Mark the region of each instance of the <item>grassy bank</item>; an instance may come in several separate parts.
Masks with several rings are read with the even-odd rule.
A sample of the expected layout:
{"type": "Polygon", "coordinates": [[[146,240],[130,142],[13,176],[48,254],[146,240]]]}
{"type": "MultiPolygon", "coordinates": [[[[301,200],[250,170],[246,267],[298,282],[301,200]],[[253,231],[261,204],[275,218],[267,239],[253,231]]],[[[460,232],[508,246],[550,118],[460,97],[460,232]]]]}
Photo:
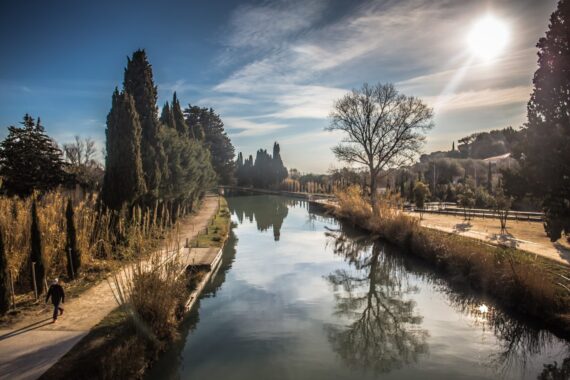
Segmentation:
{"type": "Polygon", "coordinates": [[[398,198],[387,198],[380,200],[374,212],[366,200],[362,198],[357,188],[352,188],[338,195],[339,204],[329,209],[336,216],[372,233],[431,263],[445,274],[450,283],[455,286],[477,291],[492,298],[500,305],[506,309],[531,319],[544,327],[565,338],[570,338],[570,292],[567,287],[570,271],[568,267],[552,262],[547,259],[519,250],[494,246],[481,241],[421,227],[417,220],[401,212],[398,198]]]}
{"type": "MultiPolygon", "coordinates": [[[[187,273],[175,258],[168,262],[151,262],[148,267],[135,268],[132,284],[121,287],[126,290],[117,296],[122,299],[120,307],[111,313],[71,350],[43,375],[40,379],[133,379],[142,378],[145,371],[177,336],[178,326],[184,315],[183,307],[190,293],[203,274],[199,273],[187,273]]],[[[221,247],[226,239],[230,224],[230,214],[225,200],[221,199],[219,208],[209,225],[207,230],[197,236],[192,245],[199,243],[201,247],[221,247]]]]}

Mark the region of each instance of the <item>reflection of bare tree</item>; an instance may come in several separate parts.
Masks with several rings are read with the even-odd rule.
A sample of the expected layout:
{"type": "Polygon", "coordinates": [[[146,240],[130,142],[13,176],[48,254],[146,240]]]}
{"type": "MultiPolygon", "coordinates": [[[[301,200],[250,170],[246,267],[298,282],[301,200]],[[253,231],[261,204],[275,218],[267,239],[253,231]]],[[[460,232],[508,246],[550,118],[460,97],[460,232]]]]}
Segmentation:
{"type": "MultiPolygon", "coordinates": [[[[558,339],[545,330],[540,329],[522,321],[511,317],[501,310],[492,306],[486,306],[485,312],[481,312],[481,302],[480,298],[470,294],[458,293],[447,289],[449,300],[454,308],[473,317],[476,325],[480,325],[484,329],[491,329],[501,346],[500,352],[490,357],[490,365],[500,373],[505,375],[514,369],[525,370],[532,357],[538,356],[548,348],[557,344],[558,339]]],[[[553,366],[545,365],[545,371],[553,366]]],[[[558,379],[555,377],[545,377],[545,379],[558,379]]],[[[566,349],[570,355],[570,345],[566,349]]],[[[560,366],[554,369],[560,370],[560,366]]]]}
{"type": "Polygon", "coordinates": [[[388,372],[418,360],[419,355],[426,353],[428,349],[426,341],[427,332],[419,327],[423,319],[415,311],[415,302],[405,298],[409,294],[416,292],[417,288],[409,285],[405,272],[395,256],[385,254],[383,246],[377,242],[373,243],[371,253],[369,249],[371,244],[369,240],[348,239],[344,234],[329,234],[334,240],[335,253],[342,254],[353,267],[355,271],[339,270],[329,275],[328,279],[337,291],[336,296],[336,314],[351,321],[346,329],[334,326],[328,326],[329,339],[333,348],[350,367],[372,370],[377,373],[388,372]]]}

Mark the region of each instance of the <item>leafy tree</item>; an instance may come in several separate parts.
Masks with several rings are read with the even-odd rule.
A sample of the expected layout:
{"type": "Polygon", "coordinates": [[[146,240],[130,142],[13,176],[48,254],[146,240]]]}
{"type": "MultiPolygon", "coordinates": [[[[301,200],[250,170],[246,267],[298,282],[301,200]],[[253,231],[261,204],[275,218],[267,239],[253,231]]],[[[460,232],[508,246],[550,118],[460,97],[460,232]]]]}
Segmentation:
{"type": "Polygon", "coordinates": [[[33,267],[35,270],[35,277],[38,294],[42,294],[44,290],[45,269],[43,257],[41,235],[37,211],[37,206],[35,200],[32,202],[31,217],[31,244],[30,259],[31,263],[36,263],[33,267]]]}
{"type": "Polygon", "coordinates": [[[67,229],[66,240],[66,248],[67,266],[68,278],[75,278],[78,276],[81,265],[81,254],[78,248],[77,244],[77,240],[75,224],[74,219],[74,211],[73,204],[71,198],[69,198],[67,203],[66,212],[66,225],[67,229]]]}
{"type": "Polygon", "coordinates": [[[234,158],[235,160],[235,149],[224,128],[223,122],[218,114],[216,114],[212,108],[208,109],[190,105],[184,111],[187,122],[197,134],[203,133],[203,141],[211,153],[212,165],[218,176],[219,182],[223,184],[230,184],[234,183],[235,167],[234,158]]]}
{"type": "Polygon", "coordinates": [[[333,152],[339,160],[362,165],[367,168],[369,175],[372,205],[376,208],[376,200],[379,175],[391,168],[398,168],[410,162],[419,151],[425,139],[424,132],[432,128],[433,111],[418,98],[407,96],[399,93],[392,84],[379,84],[372,86],[364,84],[361,89],[354,90],[336,102],[331,115],[331,124],[327,129],[331,131],[340,131],[344,133],[344,137],[340,144],[333,148],[333,152]]]}
{"type": "Polygon", "coordinates": [[[512,203],[512,197],[505,195],[505,194],[502,188],[499,188],[496,193],[493,205],[495,211],[499,217],[501,229],[501,234],[506,233],[506,227],[509,213],[512,203]]]}
{"type": "Polygon", "coordinates": [[[3,241],[3,234],[0,230],[0,315],[4,314],[9,310],[10,306],[9,276],[8,271],[9,271],[7,259],[3,241]]]}
{"type": "Polygon", "coordinates": [[[142,165],[148,198],[158,198],[161,179],[163,174],[166,170],[166,159],[160,138],[160,124],[158,119],[157,100],[157,87],[154,85],[152,69],[144,50],[138,50],[133,53],[132,58],[128,58],[127,66],[125,69],[123,87],[125,92],[132,96],[139,121],[141,129],[140,151],[145,153],[142,157],[142,165]]]}
{"type": "Polygon", "coordinates": [[[107,117],[106,140],[106,169],[101,197],[105,205],[118,211],[125,203],[131,205],[141,197],[146,191],[141,158],[141,127],[132,96],[125,92],[119,92],[116,88],[112,100],[112,107],[107,117]]]}
{"type": "Polygon", "coordinates": [[[37,124],[30,115],[26,114],[22,123],[23,127],[8,126],[8,135],[0,145],[0,175],[3,179],[3,189],[8,195],[29,196],[34,190],[47,191],[67,182],[70,176],[66,175],[62,152],[57,145],[46,133],[38,118],[37,124]]]}
{"type": "MultiPolygon", "coordinates": [[[[533,78],[534,90],[528,104],[528,123],[524,129],[525,137],[521,151],[521,177],[526,180],[529,192],[543,200],[543,207],[546,215],[545,230],[552,241],[558,240],[563,234],[570,235],[570,164],[570,113],[569,109],[570,77],[568,70],[570,63],[570,0],[560,0],[557,10],[551,15],[549,29],[544,37],[538,41],[538,68],[533,78]]],[[[512,189],[512,185],[506,184],[512,189]]]]}
{"type": "Polygon", "coordinates": [[[166,104],[161,115],[161,120],[166,123],[162,131],[162,139],[167,162],[168,181],[162,182],[161,191],[165,199],[177,202],[178,204],[191,203],[207,188],[213,185],[215,181],[215,173],[211,164],[210,153],[201,141],[193,138],[190,134],[178,100],[174,94],[171,108],[166,104]]]}
{"type": "Polygon", "coordinates": [[[420,214],[420,219],[423,219],[423,215],[425,208],[425,201],[430,195],[429,187],[424,183],[420,181],[416,182],[413,190],[414,196],[415,205],[417,210],[420,214]]]}
{"type": "Polygon", "coordinates": [[[466,220],[470,220],[470,212],[467,211],[471,209],[475,206],[475,197],[473,191],[468,187],[466,187],[463,191],[458,197],[460,206],[464,209],[464,216],[466,220]]]}

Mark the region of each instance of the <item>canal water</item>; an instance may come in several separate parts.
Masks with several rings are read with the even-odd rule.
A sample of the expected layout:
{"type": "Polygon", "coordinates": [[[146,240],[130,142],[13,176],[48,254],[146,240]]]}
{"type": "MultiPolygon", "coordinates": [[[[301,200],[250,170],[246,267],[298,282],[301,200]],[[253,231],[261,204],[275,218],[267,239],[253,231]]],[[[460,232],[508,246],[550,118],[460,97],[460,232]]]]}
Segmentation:
{"type": "Polygon", "coordinates": [[[149,379],[492,379],[557,379],[566,377],[547,377],[570,369],[570,347],[568,343],[503,313],[483,297],[452,289],[426,265],[391,247],[332,219],[306,202],[279,196],[236,194],[228,197],[233,223],[230,237],[224,249],[221,267],[184,323],[180,338],[151,369],[149,379]]]}

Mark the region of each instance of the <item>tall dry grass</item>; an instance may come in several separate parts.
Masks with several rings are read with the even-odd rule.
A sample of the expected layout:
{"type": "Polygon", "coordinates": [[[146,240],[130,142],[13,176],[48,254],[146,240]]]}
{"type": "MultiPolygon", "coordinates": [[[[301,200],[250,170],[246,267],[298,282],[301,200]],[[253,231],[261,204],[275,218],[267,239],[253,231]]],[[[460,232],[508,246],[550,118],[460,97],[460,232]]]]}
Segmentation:
{"type": "Polygon", "coordinates": [[[402,202],[397,196],[389,195],[380,197],[374,211],[358,187],[351,187],[337,194],[338,204],[330,209],[333,214],[377,235],[386,240],[403,248],[408,252],[431,262],[446,274],[451,283],[464,288],[473,289],[491,296],[505,307],[543,322],[570,337],[570,326],[567,322],[570,318],[570,291],[562,282],[570,277],[570,271],[568,267],[551,262],[544,258],[511,248],[496,247],[477,240],[421,227],[416,219],[405,214],[402,209],[402,202]]]}
{"type": "Polygon", "coordinates": [[[163,237],[175,225],[171,216],[175,211],[178,217],[185,211],[179,209],[172,212],[166,207],[157,203],[154,208],[145,208],[137,207],[119,212],[105,210],[98,205],[97,194],[79,195],[62,191],[54,191],[43,195],[37,194],[25,199],[14,197],[0,197],[0,227],[4,231],[5,245],[9,268],[14,279],[16,290],[20,293],[31,291],[30,235],[31,227],[31,212],[32,202],[36,200],[42,244],[42,253],[45,265],[47,278],[61,277],[66,278],[67,253],[65,249],[66,241],[66,221],[65,214],[66,204],[69,197],[73,199],[77,244],[81,256],[82,272],[101,267],[108,268],[108,262],[134,259],[155,249],[159,238],[163,237]]]}

